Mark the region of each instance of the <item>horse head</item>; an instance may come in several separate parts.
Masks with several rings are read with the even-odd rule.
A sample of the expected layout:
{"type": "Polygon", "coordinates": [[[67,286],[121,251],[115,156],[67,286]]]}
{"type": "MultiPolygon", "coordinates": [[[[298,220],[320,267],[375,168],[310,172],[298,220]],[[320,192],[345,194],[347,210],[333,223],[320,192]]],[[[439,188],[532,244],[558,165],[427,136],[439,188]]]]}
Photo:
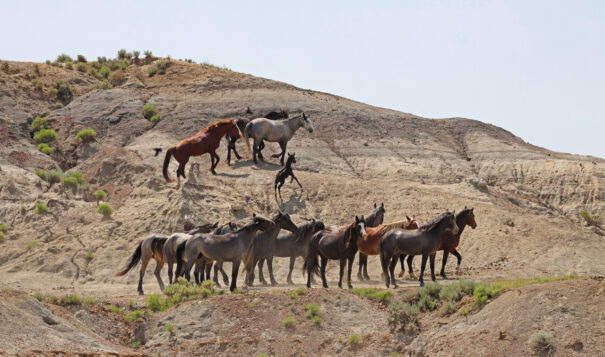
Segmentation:
{"type": "Polygon", "coordinates": [[[462,211],[465,212],[466,210],[466,216],[465,223],[471,227],[473,229],[475,229],[477,225],[475,219],[474,212],[474,208],[467,209],[465,205],[465,209],[462,211]]]}
{"type": "Polygon", "coordinates": [[[312,133],[314,129],[311,121],[307,115],[303,112],[302,115],[302,126],[306,128],[309,132],[310,133],[312,133]]]}
{"type": "Polygon", "coordinates": [[[261,231],[266,231],[275,227],[277,225],[271,220],[269,220],[253,214],[253,220],[250,225],[254,228],[261,231]]]}
{"type": "Polygon", "coordinates": [[[298,232],[298,227],[292,221],[288,213],[284,213],[278,210],[278,214],[273,218],[275,225],[285,230],[287,230],[295,234],[298,232]]]}
{"type": "Polygon", "coordinates": [[[415,216],[414,216],[411,218],[406,215],[407,222],[407,226],[406,229],[418,229],[419,227],[417,221],[415,220],[415,216]]]}
{"type": "Polygon", "coordinates": [[[347,248],[352,240],[360,237],[365,238],[367,235],[365,228],[366,223],[363,215],[360,220],[356,215],[355,221],[350,227],[347,231],[349,236],[345,236],[345,248],[347,248]]]}
{"type": "Polygon", "coordinates": [[[292,154],[288,153],[288,156],[287,163],[293,164],[296,163],[295,154],[296,153],[292,154]]]}

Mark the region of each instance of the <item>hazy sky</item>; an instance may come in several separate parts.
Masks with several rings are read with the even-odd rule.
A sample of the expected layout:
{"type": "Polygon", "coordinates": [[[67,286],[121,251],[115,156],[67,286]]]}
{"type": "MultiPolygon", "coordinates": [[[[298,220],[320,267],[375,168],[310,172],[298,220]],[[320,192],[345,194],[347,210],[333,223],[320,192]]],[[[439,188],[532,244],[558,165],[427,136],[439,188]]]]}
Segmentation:
{"type": "Polygon", "coordinates": [[[156,55],[205,61],[238,71],[290,83],[300,87],[328,92],[374,105],[403,111],[431,118],[468,117],[501,126],[531,143],[558,151],[605,157],[605,1],[296,1],[140,1],[19,1],[3,1],[0,16],[0,59],[27,61],[54,60],[59,53],[82,54],[91,59],[101,56],[114,56],[119,48],[150,50],[156,55]]]}

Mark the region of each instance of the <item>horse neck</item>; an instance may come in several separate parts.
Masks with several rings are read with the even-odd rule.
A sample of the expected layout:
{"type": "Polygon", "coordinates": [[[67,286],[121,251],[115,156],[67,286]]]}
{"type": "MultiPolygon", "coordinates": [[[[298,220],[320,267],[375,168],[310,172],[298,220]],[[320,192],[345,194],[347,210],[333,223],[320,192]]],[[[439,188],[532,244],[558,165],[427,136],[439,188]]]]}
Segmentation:
{"type": "Polygon", "coordinates": [[[283,121],[294,133],[300,126],[301,128],[302,117],[300,116],[299,116],[291,118],[283,119],[283,121]]]}
{"type": "Polygon", "coordinates": [[[217,136],[220,138],[221,138],[226,135],[229,128],[229,124],[223,124],[212,128],[208,131],[213,135],[217,136]]]}
{"type": "Polygon", "coordinates": [[[463,231],[466,226],[466,219],[467,219],[466,215],[460,214],[456,217],[456,223],[459,229],[459,231],[458,235],[462,234],[463,231]]]}

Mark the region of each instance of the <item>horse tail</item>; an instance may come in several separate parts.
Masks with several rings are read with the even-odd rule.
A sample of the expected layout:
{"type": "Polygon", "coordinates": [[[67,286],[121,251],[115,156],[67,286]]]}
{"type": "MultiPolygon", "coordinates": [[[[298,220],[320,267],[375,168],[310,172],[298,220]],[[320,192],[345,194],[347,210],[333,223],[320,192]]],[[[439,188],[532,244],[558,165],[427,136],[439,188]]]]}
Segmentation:
{"type": "Polygon", "coordinates": [[[171,157],[176,147],[170,147],[166,152],[164,161],[163,166],[163,176],[167,182],[172,182],[172,181],[168,176],[168,168],[171,157]]]}
{"type": "Polygon", "coordinates": [[[177,246],[176,253],[176,259],[177,265],[175,275],[177,278],[182,275],[183,265],[184,265],[184,261],[183,257],[185,248],[187,241],[183,241],[177,246]]]}
{"type": "Polygon", "coordinates": [[[252,154],[250,145],[249,140],[248,132],[248,128],[252,126],[252,122],[249,122],[246,126],[244,130],[244,140],[246,144],[248,155],[251,156],[252,154]]]}
{"type": "Polygon", "coordinates": [[[254,251],[256,246],[257,241],[256,237],[254,237],[251,242],[246,255],[245,260],[244,267],[246,272],[251,272],[253,269],[254,265],[255,255],[254,251]]]}
{"type": "Polygon", "coordinates": [[[142,245],[143,241],[141,241],[131,256],[130,261],[126,267],[122,270],[118,272],[115,276],[122,276],[129,272],[139,261],[141,259],[142,251],[142,245]]]}
{"type": "Polygon", "coordinates": [[[323,236],[323,232],[319,232],[314,235],[309,243],[307,254],[304,261],[303,270],[303,276],[307,271],[309,275],[313,274],[320,275],[320,270],[318,257],[319,251],[319,242],[323,236]]]}

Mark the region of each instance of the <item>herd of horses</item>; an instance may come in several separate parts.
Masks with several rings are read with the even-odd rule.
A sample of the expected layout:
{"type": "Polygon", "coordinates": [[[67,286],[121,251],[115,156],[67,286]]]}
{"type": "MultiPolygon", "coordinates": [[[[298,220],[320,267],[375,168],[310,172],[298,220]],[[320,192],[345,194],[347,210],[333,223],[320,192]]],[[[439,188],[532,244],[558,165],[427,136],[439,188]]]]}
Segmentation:
{"type": "MultiPolygon", "coordinates": [[[[196,284],[209,279],[214,266],[214,281],[219,287],[218,272],[222,274],[223,281],[232,291],[236,289],[240,264],[244,265],[246,286],[253,286],[255,278],[254,270],[258,266],[260,283],[267,285],[262,270],[266,261],[271,285],[277,284],[273,270],[273,258],[278,257],[290,258],[287,284],[293,284],[292,275],[296,258],[303,257],[303,274],[307,276],[307,287],[311,287],[314,275],[320,276],[324,287],[328,287],[325,272],[329,260],[339,260],[340,266],[338,286],[342,288],[344,269],[348,264],[347,285],[351,288],[351,274],[355,255],[359,255],[358,280],[370,280],[367,270],[368,256],[379,256],[386,286],[397,287],[394,271],[398,261],[402,262],[400,278],[405,274],[404,261],[406,257],[410,276],[413,280],[412,260],[417,254],[422,257],[419,285],[424,285],[423,276],[427,261],[430,260],[431,278],[435,280],[434,266],[436,251],[444,251],[440,275],[445,279],[445,266],[450,252],[457,257],[457,272],[461,262],[461,256],[456,250],[465,226],[476,227],[473,208],[465,208],[458,213],[446,211],[428,224],[419,226],[414,217],[384,225],[385,208],[383,202],[366,216],[356,216],[354,221],[344,226],[325,224],[321,220],[313,219],[298,226],[291,220],[289,214],[279,211],[270,220],[253,214],[251,221],[242,227],[230,222],[219,226],[218,222],[196,226],[192,217],[186,217],[184,231],[170,235],[152,234],[140,242],[124,268],[115,275],[124,276],[141,261],[138,289],[139,294],[143,295],[142,284],[146,269],[152,257],[156,262],[155,276],[162,291],[164,286],[160,273],[165,263],[168,267],[168,281],[172,284],[180,275],[191,281],[190,273],[193,268],[196,284]],[[232,263],[231,284],[222,264],[227,261],[232,263]]],[[[276,197],[286,179],[290,177],[302,187],[292,170],[292,164],[296,162],[294,154],[289,154],[284,166],[287,143],[301,126],[313,133],[313,126],[306,113],[290,118],[286,111],[272,112],[260,118],[254,118],[248,107],[248,117],[226,119],[212,123],[192,137],[181,141],[166,151],[163,167],[163,176],[169,183],[168,168],[172,156],[178,161],[177,179],[185,178],[185,167],[190,157],[209,153],[211,157],[210,171],[214,174],[220,159],[216,152],[222,138],[226,137],[228,144],[227,162],[230,166],[231,151],[240,159],[235,147],[236,141],[242,136],[255,163],[263,157],[264,141],[278,142],[282,151],[272,157],[280,157],[283,167],[276,176],[274,188],[276,197]],[[254,138],[253,149],[250,149],[249,138],[254,138]]]]}

